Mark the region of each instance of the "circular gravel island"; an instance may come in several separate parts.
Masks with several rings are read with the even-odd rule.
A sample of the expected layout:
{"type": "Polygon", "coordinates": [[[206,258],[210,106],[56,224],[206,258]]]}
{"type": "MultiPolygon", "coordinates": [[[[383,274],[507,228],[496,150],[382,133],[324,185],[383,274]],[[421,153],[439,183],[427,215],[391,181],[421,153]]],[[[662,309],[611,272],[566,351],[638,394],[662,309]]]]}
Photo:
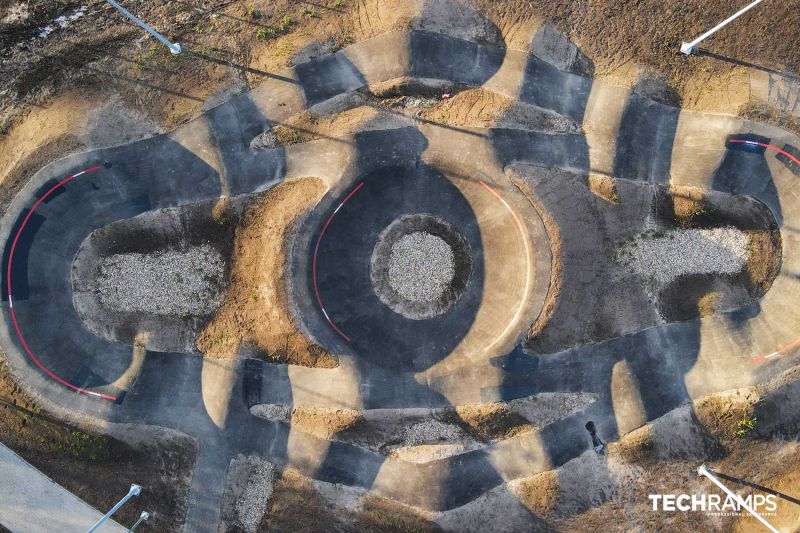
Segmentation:
{"type": "Polygon", "coordinates": [[[452,248],[441,238],[426,232],[416,232],[405,235],[393,244],[389,260],[388,280],[390,285],[399,295],[408,300],[416,302],[430,302],[440,298],[454,277],[454,260],[452,248]]]}
{"type": "Polygon", "coordinates": [[[370,264],[370,275],[373,288],[380,301],[395,312],[413,320],[429,319],[447,312],[464,292],[471,273],[471,259],[468,247],[464,239],[452,225],[441,219],[426,214],[402,215],[383,230],[374,249],[370,264]]]}

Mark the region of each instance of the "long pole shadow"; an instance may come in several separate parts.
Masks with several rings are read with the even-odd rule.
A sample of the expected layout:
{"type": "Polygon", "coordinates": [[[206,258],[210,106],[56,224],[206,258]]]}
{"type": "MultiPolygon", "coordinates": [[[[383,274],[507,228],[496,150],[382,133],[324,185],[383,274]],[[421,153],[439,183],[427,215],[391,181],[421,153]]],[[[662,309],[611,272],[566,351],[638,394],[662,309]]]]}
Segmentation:
{"type": "Polygon", "coordinates": [[[148,82],[140,79],[123,76],[92,67],[87,65],[82,68],[84,69],[99,74],[107,76],[114,80],[118,81],[125,82],[166,93],[174,96],[199,102],[205,101],[201,98],[193,96],[148,82]]]}
{"type": "Polygon", "coordinates": [[[235,68],[256,75],[271,78],[289,83],[298,85],[300,82],[294,79],[265,71],[239,64],[229,60],[219,58],[191,50],[186,50],[184,53],[193,57],[221,65],[235,68]]]}
{"type": "Polygon", "coordinates": [[[708,471],[720,478],[742,485],[762,491],[780,498],[796,505],[800,505],[800,499],[795,498],[770,488],[719,472],[711,470],[708,471]]]}
{"type": "Polygon", "coordinates": [[[766,72],[772,74],[778,75],[791,80],[800,80],[800,77],[797,76],[789,72],[784,72],[757,64],[734,58],[729,57],[721,54],[700,48],[696,48],[696,55],[708,57],[721,61],[749,68],[766,72]]]}

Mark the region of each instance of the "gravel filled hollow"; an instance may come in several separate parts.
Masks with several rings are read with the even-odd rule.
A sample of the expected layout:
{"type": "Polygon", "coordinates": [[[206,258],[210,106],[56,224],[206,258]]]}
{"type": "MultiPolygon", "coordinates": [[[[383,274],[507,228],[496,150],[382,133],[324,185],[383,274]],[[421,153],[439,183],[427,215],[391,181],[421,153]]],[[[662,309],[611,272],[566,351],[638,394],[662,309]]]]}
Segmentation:
{"type": "Polygon", "coordinates": [[[392,245],[389,263],[388,279],[391,287],[404,298],[413,302],[430,302],[440,298],[452,280],[455,273],[453,251],[443,239],[425,232],[415,232],[403,236],[392,245]]]}
{"type": "Polygon", "coordinates": [[[224,260],[214,248],[207,244],[182,250],[166,250],[151,254],[119,254],[106,257],[102,261],[97,282],[97,290],[101,304],[109,309],[125,312],[139,312],[158,315],[206,316],[213,312],[219,304],[223,293],[225,266],[224,260]]]}
{"type": "Polygon", "coordinates": [[[472,274],[472,257],[470,248],[462,235],[447,221],[424,213],[401,215],[385,228],[379,236],[370,261],[370,280],[375,294],[381,302],[394,312],[413,320],[425,320],[447,313],[466,291],[472,274]]]}
{"type": "Polygon", "coordinates": [[[620,248],[618,257],[623,265],[640,276],[652,279],[661,284],[666,284],[686,274],[736,274],[744,268],[747,254],[747,238],[744,232],[732,227],[723,228],[674,230],[658,234],[646,233],[620,248]]]}

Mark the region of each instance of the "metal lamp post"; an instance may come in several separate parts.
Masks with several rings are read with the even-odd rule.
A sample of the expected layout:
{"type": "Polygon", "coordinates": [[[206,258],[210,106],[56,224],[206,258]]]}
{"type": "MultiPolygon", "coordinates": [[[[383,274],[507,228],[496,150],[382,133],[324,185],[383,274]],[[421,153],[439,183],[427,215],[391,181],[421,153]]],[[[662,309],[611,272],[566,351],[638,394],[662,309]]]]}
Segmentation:
{"type": "Polygon", "coordinates": [[[139,485],[133,484],[130,488],[128,493],[110,510],[96,523],[86,532],[91,533],[95,531],[106,521],[121,507],[131,498],[140,494],[141,488],[139,485]]]}
{"type": "Polygon", "coordinates": [[[755,0],[731,16],[726,19],[716,26],[704,33],[694,40],[688,43],[685,42],[681,45],[680,50],[683,54],[690,55],[694,50],[694,49],[699,43],[707,38],[736,19],[762,2],[764,0],[755,0]]]}
{"type": "Polygon", "coordinates": [[[140,516],[139,518],[128,531],[128,533],[130,533],[134,531],[142,522],[146,522],[150,517],[149,513],[143,511],[140,516]]]}
{"type": "Polygon", "coordinates": [[[749,505],[738,495],[730,490],[706,469],[705,465],[701,465],[698,469],[698,474],[706,477],[729,496],[733,498],[739,505],[747,511],[773,533],[781,533],[768,522],[749,505]]]}
{"type": "Polygon", "coordinates": [[[172,54],[176,55],[181,53],[181,48],[180,44],[172,43],[151,27],[113,0],[105,0],[110,4],[141,27],[151,35],[161,42],[163,44],[169,48],[172,54]]]}

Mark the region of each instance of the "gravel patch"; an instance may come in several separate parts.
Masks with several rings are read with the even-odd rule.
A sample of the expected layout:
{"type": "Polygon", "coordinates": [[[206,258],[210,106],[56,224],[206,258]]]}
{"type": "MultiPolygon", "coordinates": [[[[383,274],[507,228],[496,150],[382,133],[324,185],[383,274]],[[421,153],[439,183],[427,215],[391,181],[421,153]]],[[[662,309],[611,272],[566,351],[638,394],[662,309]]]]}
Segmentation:
{"type": "Polygon", "coordinates": [[[182,250],[166,250],[151,254],[120,254],[107,257],[102,260],[96,288],[101,304],[109,309],[126,312],[138,312],[160,315],[195,316],[206,316],[212,313],[220,303],[223,293],[225,265],[223,258],[214,248],[207,244],[182,250]]]}
{"type": "Polygon", "coordinates": [[[250,407],[250,411],[253,415],[267,420],[274,421],[288,422],[291,418],[292,409],[290,406],[281,404],[257,404],[250,407]]]}
{"type": "Polygon", "coordinates": [[[255,150],[272,149],[278,146],[279,142],[277,135],[271,130],[263,132],[252,139],[250,143],[250,148],[255,150]]]}
{"type": "Polygon", "coordinates": [[[484,444],[475,440],[460,427],[452,424],[445,423],[435,419],[430,419],[413,425],[407,428],[400,438],[400,443],[387,447],[388,455],[394,458],[415,463],[424,463],[453,456],[473,450],[483,448],[484,444]]]}
{"type": "Polygon", "coordinates": [[[402,98],[400,102],[400,106],[406,108],[429,108],[439,104],[441,100],[433,97],[411,96],[407,96],[402,98]]]}
{"type": "Polygon", "coordinates": [[[272,463],[256,458],[252,458],[252,467],[245,487],[235,505],[237,521],[244,531],[248,533],[255,533],[265,513],[269,499],[273,491],[273,483],[275,479],[275,467],[272,463]]]}
{"type": "Polygon", "coordinates": [[[403,236],[393,244],[389,261],[388,281],[390,286],[405,299],[415,302],[430,302],[440,298],[455,275],[455,264],[452,249],[443,239],[425,232],[416,232],[403,236]]]}
{"type": "Polygon", "coordinates": [[[621,246],[617,252],[617,259],[625,268],[646,279],[662,284],[667,284],[682,276],[690,274],[736,274],[744,268],[747,254],[747,237],[745,233],[733,227],[705,229],[672,230],[665,232],[646,232],[621,246]]]}
{"type": "Polygon", "coordinates": [[[462,428],[456,425],[446,423],[432,419],[412,425],[404,432],[403,439],[403,444],[407,446],[415,446],[423,444],[430,444],[440,442],[451,442],[465,439],[469,440],[473,440],[462,428]]]}
{"type": "Polygon", "coordinates": [[[541,428],[587,407],[597,400],[597,395],[589,393],[541,393],[534,396],[520,398],[509,401],[508,406],[510,411],[523,417],[535,426],[541,428]]]}

